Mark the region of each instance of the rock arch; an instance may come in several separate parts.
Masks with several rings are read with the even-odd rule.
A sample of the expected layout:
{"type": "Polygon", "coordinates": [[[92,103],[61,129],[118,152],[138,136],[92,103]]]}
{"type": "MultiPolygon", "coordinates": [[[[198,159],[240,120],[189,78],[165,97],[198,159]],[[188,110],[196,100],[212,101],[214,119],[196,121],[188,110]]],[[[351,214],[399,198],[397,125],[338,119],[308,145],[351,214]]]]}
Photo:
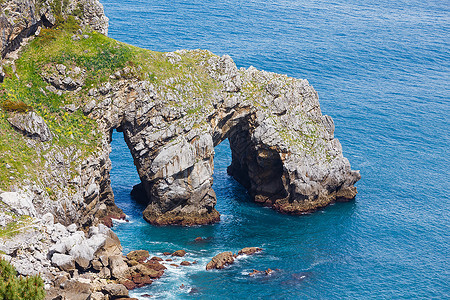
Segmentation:
{"type": "MultiPolygon", "coordinates": [[[[213,223],[221,218],[215,208],[216,198],[212,185],[214,146],[229,138],[232,153],[232,162],[227,172],[245,186],[254,200],[284,213],[299,214],[310,212],[336,201],[352,199],[356,194],[355,182],[360,179],[359,172],[351,170],[348,160],[343,157],[341,145],[334,135],[334,124],[330,116],[322,116],[317,94],[306,80],[293,79],[286,76],[257,70],[253,67],[238,70],[229,56],[218,57],[207,51],[182,51],[165,54],[165,60],[178,72],[157,83],[117,76],[118,81],[90,91],[91,100],[84,108],[85,113],[96,119],[105,133],[115,128],[122,131],[132,155],[149,204],[144,212],[144,218],[152,224],[165,225],[169,224],[188,225],[213,223]],[[179,68],[186,61],[195,63],[195,68],[179,68]]],[[[121,73],[130,73],[129,68],[121,73]]]]}

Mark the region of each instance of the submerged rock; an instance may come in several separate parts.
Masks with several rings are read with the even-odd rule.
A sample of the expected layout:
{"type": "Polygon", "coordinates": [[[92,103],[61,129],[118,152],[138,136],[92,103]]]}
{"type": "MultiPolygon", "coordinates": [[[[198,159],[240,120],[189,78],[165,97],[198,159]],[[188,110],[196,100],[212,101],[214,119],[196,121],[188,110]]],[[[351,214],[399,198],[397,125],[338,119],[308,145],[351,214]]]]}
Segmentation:
{"type": "Polygon", "coordinates": [[[251,255],[255,253],[260,252],[264,249],[256,247],[255,247],[247,247],[238,251],[238,255],[251,255]]]}
{"type": "Polygon", "coordinates": [[[178,250],[174,252],[173,251],[172,256],[184,257],[186,255],[186,251],[184,250],[178,250]]]}

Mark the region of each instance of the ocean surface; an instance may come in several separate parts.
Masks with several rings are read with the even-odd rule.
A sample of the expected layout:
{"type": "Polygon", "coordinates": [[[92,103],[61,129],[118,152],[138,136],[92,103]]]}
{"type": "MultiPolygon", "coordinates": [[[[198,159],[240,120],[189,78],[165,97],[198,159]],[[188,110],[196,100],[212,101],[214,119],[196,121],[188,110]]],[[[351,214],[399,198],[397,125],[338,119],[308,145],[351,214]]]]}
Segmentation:
{"type": "Polygon", "coordinates": [[[142,299],[144,294],[151,294],[153,299],[392,299],[450,299],[450,219],[449,215],[450,163],[450,1],[350,0],[336,1],[318,0],[314,1],[290,0],[269,1],[249,0],[170,1],[158,0],[102,0],[110,25],[109,36],[124,42],[158,51],[173,51],[179,49],[208,49],[219,55],[229,54],[240,68],[250,66],[308,80],[319,93],[322,112],[334,118],[337,136],[353,168],[361,171],[362,179],[356,184],[359,192],[354,202],[336,204],[315,213],[303,216],[285,216],[252,203],[244,189],[225,173],[232,157],[226,141],[216,147],[214,186],[222,219],[217,225],[196,227],[153,227],[141,218],[142,207],[130,198],[130,190],[140,181],[121,133],[114,132],[112,146],[112,182],[117,204],[129,217],[130,223],[116,223],[114,227],[126,251],[145,249],[160,257],[162,252],[186,249],[188,261],[198,261],[197,265],[177,268],[170,266],[163,277],[147,287],[132,291],[132,296],[142,299]],[[229,268],[219,271],[205,271],[205,265],[215,254],[225,251],[236,251],[247,246],[257,246],[265,249],[261,254],[240,259],[229,268]],[[262,270],[280,269],[270,276],[247,276],[253,269],[262,270]],[[204,243],[192,242],[198,236],[211,239],[204,243]]]}

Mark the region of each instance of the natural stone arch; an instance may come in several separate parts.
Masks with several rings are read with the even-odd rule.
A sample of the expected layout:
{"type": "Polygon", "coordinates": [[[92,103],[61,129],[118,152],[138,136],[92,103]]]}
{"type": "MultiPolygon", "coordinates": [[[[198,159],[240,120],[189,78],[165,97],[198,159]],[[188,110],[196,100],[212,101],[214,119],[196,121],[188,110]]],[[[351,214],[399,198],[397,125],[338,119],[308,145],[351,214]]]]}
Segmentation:
{"type": "Polygon", "coordinates": [[[228,137],[232,152],[232,163],[227,171],[246,187],[254,200],[284,213],[300,214],[318,209],[336,201],[352,199],[357,194],[354,184],[360,177],[359,172],[351,170],[348,160],[343,157],[339,141],[333,137],[334,127],[332,119],[321,114],[317,93],[306,81],[250,68],[238,70],[229,56],[217,57],[206,51],[195,50],[164,54],[167,61],[176,70],[171,77],[157,85],[147,81],[124,79],[90,92],[93,99],[85,108],[85,112],[98,120],[101,127],[107,130],[118,128],[124,132],[124,136],[132,155],[149,204],[144,212],[144,217],[149,223],[162,225],[171,224],[188,225],[213,223],[219,220],[219,213],[215,210],[216,198],[212,185],[214,146],[228,137]],[[187,70],[180,67],[185,61],[190,66],[187,70]],[[196,68],[191,68],[193,60],[196,68]]]}

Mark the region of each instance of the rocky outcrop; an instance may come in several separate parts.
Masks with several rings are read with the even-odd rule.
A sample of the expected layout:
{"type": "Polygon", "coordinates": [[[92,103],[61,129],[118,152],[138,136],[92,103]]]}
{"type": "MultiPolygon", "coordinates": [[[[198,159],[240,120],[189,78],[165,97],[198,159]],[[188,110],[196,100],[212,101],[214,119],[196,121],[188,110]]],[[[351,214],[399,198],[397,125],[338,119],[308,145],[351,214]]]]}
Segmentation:
{"type": "Polygon", "coordinates": [[[233,254],[231,251],[220,253],[213,257],[210,262],[206,265],[206,270],[217,269],[222,269],[229,265],[233,264],[235,260],[238,256],[247,255],[252,255],[263,250],[262,248],[254,247],[247,247],[238,251],[238,254],[233,254]]]}
{"type": "Polygon", "coordinates": [[[45,122],[42,117],[41,117],[32,111],[27,113],[16,113],[7,120],[12,126],[26,135],[32,138],[37,139],[43,142],[51,141],[52,135],[50,130],[45,122]]]}
{"type": "MultiPolygon", "coordinates": [[[[88,227],[102,221],[112,226],[111,217],[123,217],[122,212],[115,207],[109,177],[110,132],[114,129],[123,131],[142,182],[141,186],[147,206],[143,215],[148,222],[159,225],[177,224],[182,225],[209,224],[219,221],[221,215],[215,208],[216,198],[212,185],[214,147],[227,138],[230,143],[233,160],[227,172],[246,187],[254,201],[284,213],[301,214],[313,211],[334,202],[352,199],[356,194],[355,182],[360,178],[359,172],[351,170],[349,162],[343,155],[340,143],[334,136],[334,124],[332,118],[321,113],[317,94],[307,81],[254,69],[238,69],[229,56],[218,57],[207,51],[183,51],[161,54],[157,64],[164,66],[163,79],[158,79],[140,66],[129,65],[119,70],[111,70],[109,81],[93,87],[76,104],[70,104],[60,108],[73,113],[80,107],[84,114],[96,120],[101,141],[100,148],[82,161],[76,147],[39,149],[51,171],[42,173],[41,183],[37,187],[32,183],[21,188],[31,193],[38,215],[50,210],[65,224],[75,223],[88,227]],[[73,171],[68,161],[76,161],[77,170],[73,171]],[[47,201],[50,196],[59,201],[47,201]],[[49,191],[43,191],[42,186],[48,187],[49,191]]],[[[15,11],[2,20],[3,50],[27,27],[45,21],[51,23],[57,19],[45,1],[37,10],[35,2],[13,1],[2,2],[3,15],[8,11],[15,11]],[[11,29],[17,24],[23,24],[17,29],[11,29]],[[27,22],[18,22],[23,17],[27,22]]],[[[46,64],[41,71],[42,80],[48,84],[45,90],[70,97],[78,97],[85,80],[87,71],[73,62],[66,64],[46,64]]],[[[94,28],[104,21],[100,7],[91,1],[73,0],[63,4],[61,18],[71,14],[94,28]]],[[[49,140],[51,134],[37,116],[33,115],[33,126],[21,129],[18,124],[25,124],[24,120],[9,120],[20,130],[41,140],[49,140]]]]}
{"type": "Polygon", "coordinates": [[[222,269],[228,265],[232,264],[234,261],[236,256],[231,252],[222,252],[224,253],[220,253],[213,257],[211,261],[206,265],[206,270],[217,269],[222,269]]]}
{"type": "Polygon", "coordinates": [[[116,235],[108,228],[102,224],[90,227],[87,234],[79,229],[76,224],[65,226],[60,223],[53,223],[53,216],[49,213],[43,217],[30,220],[21,227],[16,229],[17,233],[12,239],[0,239],[0,257],[13,264],[21,276],[40,274],[44,281],[48,299],[107,299],[113,299],[128,296],[128,290],[150,284],[164,274],[165,267],[156,260],[145,262],[149,255],[147,251],[139,250],[130,252],[125,258],[122,254],[122,248],[116,235]]]}
{"type": "Polygon", "coordinates": [[[336,201],[348,201],[356,196],[355,182],[360,178],[359,172],[351,170],[349,162],[343,155],[340,143],[334,136],[334,125],[331,117],[322,115],[316,91],[306,81],[250,68],[238,70],[229,56],[217,57],[206,51],[183,51],[166,54],[167,63],[174,64],[175,70],[183,60],[194,60],[199,67],[198,74],[184,73],[180,71],[157,86],[148,81],[133,80],[114,75],[107,94],[95,88],[89,92],[93,100],[86,105],[84,112],[97,120],[103,131],[107,132],[115,128],[123,131],[142,182],[141,188],[146,196],[148,205],[143,214],[148,222],[159,225],[175,224],[182,225],[207,224],[218,221],[220,217],[215,208],[216,198],[212,185],[214,147],[225,139],[229,140],[232,153],[232,162],[227,172],[238,180],[249,192],[254,201],[273,208],[283,213],[300,214],[311,212],[336,201]]]}
{"type": "Polygon", "coordinates": [[[254,247],[247,247],[238,251],[238,255],[252,255],[263,250],[262,248],[254,247]]]}
{"type": "Polygon", "coordinates": [[[0,2],[0,51],[2,59],[8,53],[17,49],[24,38],[34,34],[40,26],[50,27],[56,24],[58,20],[67,18],[70,15],[78,19],[83,27],[87,26],[105,35],[108,33],[108,18],[105,16],[102,4],[97,0],[73,0],[65,1],[49,0],[45,1],[25,0],[8,0],[0,2]]]}

